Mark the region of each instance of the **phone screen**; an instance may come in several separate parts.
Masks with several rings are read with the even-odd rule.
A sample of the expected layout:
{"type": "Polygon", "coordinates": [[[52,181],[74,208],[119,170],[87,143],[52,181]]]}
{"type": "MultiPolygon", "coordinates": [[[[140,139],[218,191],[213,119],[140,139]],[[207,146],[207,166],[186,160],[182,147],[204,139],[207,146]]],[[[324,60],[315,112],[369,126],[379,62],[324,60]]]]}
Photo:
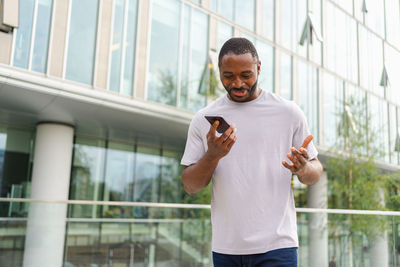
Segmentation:
{"type": "Polygon", "coordinates": [[[205,116],[205,118],[210,122],[208,123],[212,124],[217,120],[219,121],[219,125],[217,129],[217,132],[220,133],[224,133],[230,126],[224,119],[223,117],[219,116],[205,116]]]}

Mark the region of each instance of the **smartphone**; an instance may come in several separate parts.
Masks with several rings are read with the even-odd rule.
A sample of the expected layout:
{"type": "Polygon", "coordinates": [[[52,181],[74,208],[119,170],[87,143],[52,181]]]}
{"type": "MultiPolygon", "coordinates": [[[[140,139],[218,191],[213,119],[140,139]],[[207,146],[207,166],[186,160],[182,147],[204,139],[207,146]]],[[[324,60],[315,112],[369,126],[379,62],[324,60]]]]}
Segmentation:
{"type": "Polygon", "coordinates": [[[217,128],[217,132],[220,133],[224,133],[230,126],[224,119],[222,116],[205,116],[205,117],[209,122],[212,126],[217,119],[219,122],[219,124],[217,128]]]}

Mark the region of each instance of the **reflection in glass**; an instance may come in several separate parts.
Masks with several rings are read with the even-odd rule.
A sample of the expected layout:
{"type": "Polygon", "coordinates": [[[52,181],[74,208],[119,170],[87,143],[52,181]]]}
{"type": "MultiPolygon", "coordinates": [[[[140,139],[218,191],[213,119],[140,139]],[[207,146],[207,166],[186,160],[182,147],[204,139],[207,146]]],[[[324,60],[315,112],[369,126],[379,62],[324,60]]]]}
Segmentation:
{"type": "Polygon", "coordinates": [[[322,131],[323,139],[323,144],[330,148],[334,148],[339,149],[341,148],[336,145],[340,145],[337,142],[337,135],[338,127],[341,122],[344,109],[343,86],[343,81],[340,80],[327,73],[323,73],[323,85],[322,89],[323,99],[322,107],[323,115],[323,127],[322,131]]]}
{"type": "Polygon", "coordinates": [[[126,0],[119,0],[114,2],[114,20],[113,25],[114,25],[112,42],[111,53],[111,63],[109,87],[111,91],[120,92],[126,95],[132,95],[132,88],[135,47],[136,33],[137,1],[133,0],[130,1],[126,0]]]}
{"type": "Polygon", "coordinates": [[[19,67],[28,69],[29,67],[35,71],[45,73],[47,65],[47,58],[51,20],[52,4],[52,0],[28,0],[24,1],[20,1],[19,10],[19,26],[16,35],[14,50],[14,54],[13,65],[19,67]],[[36,32],[32,33],[34,24],[36,32]],[[32,44],[32,55],[30,52],[32,44]],[[33,65],[29,66],[31,60],[33,65]]]}
{"type": "Polygon", "coordinates": [[[395,103],[400,103],[400,77],[399,73],[400,65],[400,52],[399,52],[389,45],[385,44],[385,52],[384,50],[385,58],[385,65],[387,72],[389,80],[389,82],[387,86],[386,98],[391,101],[395,103]]]}
{"type": "Polygon", "coordinates": [[[182,167],[180,164],[180,160],[182,155],[180,152],[174,151],[163,150],[161,161],[161,183],[160,202],[167,203],[177,203],[181,202],[182,195],[181,176],[182,167]]]}
{"type": "MultiPolygon", "coordinates": [[[[327,8],[326,17],[327,30],[325,35],[326,53],[326,66],[333,71],[334,71],[343,77],[351,80],[354,82],[358,82],[357,55],[357,28],[355,20],[348,16],[332,4],[327,1],[326,8],[327,8]]],[[[366,60],[370,63],[370,59],[364,59],[366,60]]]]}
{"type": "Polygon", "coordinates": [[[280,43],[286,48],[298,53],[302,56],[306,56],[307,52],[307,45],[301,46],[299,43],[304,24],[306,20],[307,12],[307,1],[305,0],[291,1],[293,0],[280,0],[281,7],[279,16],[281,20],[280,22],[281,26],[280,39],[280,43]]]}
{"type": "Polygon", "coordinates": [[[133,189],[134,167],[134,146],[131,144],[125,144],[113,142],[108,142],[107,155],[106,159],[105,172],[105,177],[104,200],[107,201],[133,201],[133,189]]]}
{"type": "Polygon", "coordinates": [[[317,69],[314,67],[302,61],[298,61],[298,104],[305,114],[306,116],[311,134],[313,134],[315,143],[319,143],[318,128],[318,86],[317,69]]]}
{"type": "Polygon", "coordinates": [[[111,52],[111,56],[110,77],[109,86],[111,91],[119,92],[120,88],[120,75],[121,67],[122,49],[124,34],[123,32],[124,28],[124,16],[125,0],[116,0],[114,3],[114,14],[112,43],[111,52]]]}
{"type": "Polygon", "coordinates": [[[30,47],[32,35],[32,30],[35,2],[35,0],[29,0],[25,1],[21,1],[19,5],[19,26],[17,30],[14,48],[14,58],[13,65],[17,67],[25,68],[27,69],[29,65],[29,59],[30,47]]]}
{"type": "Polygon", "coordinates": [[[293,100],[292,89],[292,60],[291,56],[281,51],[279,53],[279,62],[280,66],[279,73],[279,81],[280,89],[279,87],[280,95],[283,97],[289,100],[293,100]]]}
{"type": "Polygon", "coordinates": [[[180,80],[181,89],[180,87],[181,92],[179,106],[181,108],[188,109],[189,99],[189,69],[190,59],[189,55],[190,49],[190,28],[191,10],[188,5],[184,5],[183,15],[182,34],[183,38],[182,42],[181,71],[181,82],[180,80]]]}
{"type": "Polygon", "coordinates": [[[209,71],[208,60],[208,16],[204,13],[196,9],[192,9],[191,28],[191,32],[196,34],[191,34],[191,38],[190,43],[191,45],[189,54],[191,55],[190,59],[189,88],[189,110],[195,112],[202,108],[206,105],[206,96],[208,88],[209,71]]]}
{"type": "Polygon", "coordinates": [[[385,12],[386,26],[386,37],[389,42],[397,46],[398,47],[400,47],[400,15],[399,17],[400,11],[400,2],[396,0],[386,0],[385,3],[385,12]]]}
{"type": "Polygon", "coordinates": [[[261,63],[261,70],[260,74],[258,78],[258,84],[260,88],[269,92],[273,92],[274,91],[273,80],[273,64],[274,60],[273,55],[273,47],[259,40],[256,40],[255,44],[261,63]]]}
{"type": "Polygon", "coordinates": [[[377,37],[372,33],[367,30],[363,27],[359,27],[359,42],[360,64],[359,63],[360,71],[360,82],[362,86],[370,90],[383,97],[384,95],[384,89],[380,86],[381,76],[383,68],[383,61],[382,40],[377,37]],[[373,62],[373,64],[370,63],[373,62]]]}
{"type": "Polygon", "coordinates": [[[147,96],[148,100],[154,101],[174,106],[176,105],[176,99],[177,93],[176,89],[177,85],[178,61],[179,38],[180,6],[180,1],[174,0],[154,0],[152,3],[152,13],[150,51],[149,64],[147,96]]]}
{"type": "Polygon", "coordinates": [[[98,5],[98,0],[72,0],[71,9],[68,41],[66,71],[65,78],[71,80],[87,84],[92,84],[93,78],[94,63],[96,46],[97,21],[98,5]]]}
{"type": "Polygon", "coordinates": [[[218,2],[217,8],[217,12],[221,14],[224,17],[230,20],[233,20],[234,18],[234,4],[235,0],[213,0],[218,2]]]}
{"type": "Polygon", "coordinates": [[[263,36],[269,39],[269,40],[273,40],[274,32],[274,0],[263,0],[262,4],[263,10],[262,21],[263,19],[263,36]]]}
{"type": "Polygon", "coordinates": [[[393,105],[389,105],[389,124],[390,130],[389,128],[390,142],[390,148],[389,146],[390,154],[390,162],[394,164],[398,164],[399,162],[399,149],[395,146],[400,146],[399,142],[400,142],[397,137],[399,133],[398,131],[398,127],[400,127],[397,123],[396,112],[396,107],[393,105]]]}
{"type": "MultiPolygon", "coordinates": [[[[104,187],[104,164],[106,153],[105,142],[101,140],[77,137],[73,148],[74,150],[73,154],[74,156],[72,165],[70,191],[70,199],[77,200],[102,200],[104,187]]],[[[84,217],[88,218],[92,217],[95,218],[99,216],[97,207],[84,205],[75,205],[71,207],[70,216],[73,217],[84,217]]]]}
{"type": "Polygon", "coordinates": [[[217,51],[219,52],[222,46],[226,41],[232,37],[233,37],[233,27],[230,25],[220,21],[218,23],[218,42],[217,51]]]}
{"type": "Polygon", "coordinates": [[[33,49],[32,62],[32,70],[44,73],[46,72],[47,62],[47,56],[49,40],[50,30],[51,17],[52,7],[52,0],[38,0],[37,9],[36,21],[35,34],[35,40],[33,49]]]}
{"type": "Polygon", "coordinates": [[[351,108],[354,119],[361,136],[364,140],[358,140],[359,143],[364,143],[364,146],[359,147],[355,147],[353,152],[363,155],[368,156],[368,128],[367,107],[366,92],[358,87],[356,87],[350,84],[346,84],[345,97],[346,95],[346,102],[354,106],[351,108]]]}
{"type": "Polygon", "coordinates": [[[138,146],[136,155],[134,195],[134,201],[147,202],[159,202],[159,187],[160,177],[161,163],[160,150],[158,149],[141,146],[138,146]]]}
{"type": "Polygon", "coordinates": [[[248,0],[244,1],[235,1],[235,19],[234,19],[236,23],[251,30],[254,30],[255,26],[255,1],[253,0],[248,0]]]}
{"type": "MultiPolygon", "coordinates": [[[[18,129],[0,126],[0,197],[7,198],[29,198],[30,194],[31,176],[31,172],[33,157],[33,132],[27,129],[18,129]]],[[[16,217],[22,217],[27,215],[27,211],[28,206],[23,203],[10,203],[2,202],[0,205],[0,217],[5,217],[9,216],[16,217]]]]}
{"type": "Polygon", "coordinates": [[[368,98],[369,100],[369,105],[368,103],[370,120],[371,124],[369,128],[369,134],[372,138],[371,151],[377,160],[378,159],[383,160],[390,163],[389,156],[390,151],[389,148],[389,136],[388,121],[388,117],[387,102],[375,96],[370,94],[368,98]]]}
{"type": "MultiPolygon", "coordinates": [[[[322,10],[321,5],[321,0],[311,0],[308,4],[309,15],[311,15],[313,19],[314,27],[315,29],[322,38],[322,33],[323,25],[321,17],[322,10]]],[[[313,42],[309,47],[309,58],[314,62],[320,65],[322,64],[322,57],[321,59],[322,53],[322,42],[316,38],[315,33],[313,37],[313,42]]]]}
{"type": "MultiPolygon", "coordinates": [[[[385,36],[385,27],[384,23],[385,23],[384,17],[385,19],[384,12],[384,0],[365,0],[366,2],[367,9],[368,11],[365,16],[365,21],[366,25],[370,28],[376,33],[383,37],[385,36]]],[[[400,16],[397,13],[396,17],[400,16]]]]}
{"type": "Polygon", "coordinates": [[[335,2],[344,9],[350,14],[353,14],[353,1],[351,0],[332,0],[335,2]]]}

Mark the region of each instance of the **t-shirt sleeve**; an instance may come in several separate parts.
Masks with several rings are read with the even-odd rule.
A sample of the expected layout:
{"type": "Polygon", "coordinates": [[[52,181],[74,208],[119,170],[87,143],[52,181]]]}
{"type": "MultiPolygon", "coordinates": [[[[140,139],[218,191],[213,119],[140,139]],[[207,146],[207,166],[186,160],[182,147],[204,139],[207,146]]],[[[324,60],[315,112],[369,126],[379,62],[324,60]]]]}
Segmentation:
{"type": "MultiPolygon", "coordinates": [[[[302,110],[296,105],[295,112],[297,113],[295,117],[296,117],[298,121],[297,126],[294,132],[293,139],[293,146],[297,149],[301,147],[306,137],[311,134],[308,125],[307,120],[302,110]]],[[[311,141],[306,149],[307,149],[309,157],[309,161],[317,157],[318,153],[318,152],[313,142],[314,141],[311,141]]]]}
{"type": "Polygon", "coordinates": [[[201,134],[198,128],[198,124],[197,117],[194,117],[191,122],[189,127],[187,139],[185,149],[183,156],[181,160],[181,165],[189,166],[198,162],[205,153],[205,149],[203,143],[203,138],[204,138],[201,134]]]}

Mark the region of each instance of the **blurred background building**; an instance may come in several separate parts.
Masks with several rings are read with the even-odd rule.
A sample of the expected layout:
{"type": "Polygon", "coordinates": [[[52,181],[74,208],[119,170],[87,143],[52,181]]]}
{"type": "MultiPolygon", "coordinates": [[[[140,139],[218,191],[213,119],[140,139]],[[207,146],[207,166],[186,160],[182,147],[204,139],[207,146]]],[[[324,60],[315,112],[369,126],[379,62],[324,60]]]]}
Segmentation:
{"type": "MultiPolygon", "coordinates": [[[[395,173],[400,171],[400,0],[100,0],[0,0],[0,266],[174,266],[210,266],[210,224],[208,207],[194,204],[209,204],[210,188],[198,196],[188,196],[182,191],[180,158],[184,148],[188,126],[194,113],[224,92],[218,82],[217,55],[222,44],[232,36],[241,36],[250,39],[256,45],[261,61],[260,88],[296,102],[305,112],[322,160],[326,168],[330,158],[343,151],[336,146],[341,134],[337,130],[346,118],[354,125],[360,118],[350,112],[348,101],[357,99],[368,128],[361,133],[374,138],[360,149],[373,157],[380,172],[395,173]],[[180,203],[176,207],[167,203],[180,203]]],[[[362,230],[357,238],[350,238],[351,228],[332,223],[327,213],[310,213],[310,208],[341,209],[330,183],[335,179],[326,171],[320,183],[313,187],[302,186],[294,176],[293,187],[297,207],[300,243],[299,266],[327,266],[332,257],[336,257],[337,266],[400,266],[399,213],[363,215],[386,220],[386,228],[371,239],[362,230]]],[[[345,224],[355,214],[336,211],[345,224]]]]}

